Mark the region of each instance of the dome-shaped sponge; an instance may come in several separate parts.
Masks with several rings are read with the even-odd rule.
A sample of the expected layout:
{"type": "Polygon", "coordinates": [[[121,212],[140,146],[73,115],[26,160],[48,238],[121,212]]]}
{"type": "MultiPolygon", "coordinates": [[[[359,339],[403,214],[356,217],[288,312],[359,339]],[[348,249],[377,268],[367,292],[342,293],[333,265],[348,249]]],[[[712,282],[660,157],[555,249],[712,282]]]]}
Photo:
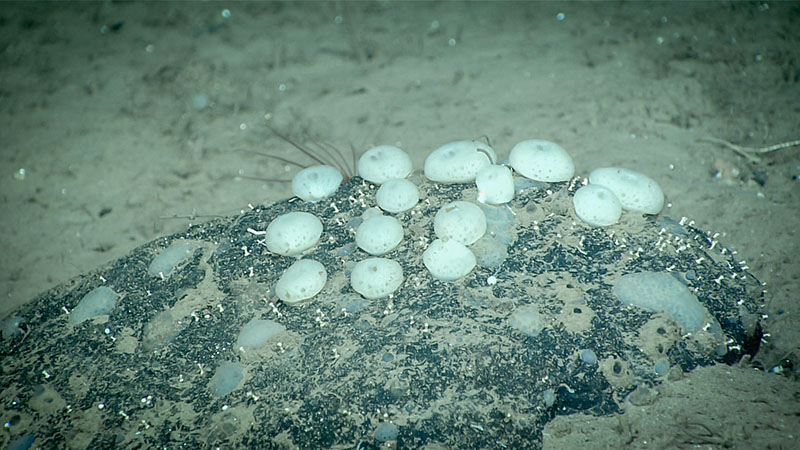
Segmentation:
{"type": "Polygon", "coordinates": [[[424,174],[429,180],[444,183],[465,183],[474,181],[477,174],[481,169],[496,162],[496,154],[490,146],[480,141],[455,141],[444,145],[435,150],[426,158],[424,166],[424,174]]]}
{"type": "Polygon", "coordinates": [[[557,182],[566,181],[574,176],[575,169],[571,156],[558,144],[544,140],[533,139],[520,142],[513,147],[509,156],[509,160],[514,170],[526,178],[546,182],[557,182]]]}
{"type": "Polygon", "coordinates": [[[286,256],[296,256],[315,245],[319,242],[323,228],[322,224],[318,218],[312,214],[304,212],[290,212],[277,217],[267,227],[265,239],[267,247],[271,252],[286,256]]]}
{"type": "Polygon", "coordinates": [[[486,217],[482,209],[473,203],[461,201],[456,201],[443,206],[437,213],[434,219],[434,231],[437,237],[444,239],[447,238],[457,241],[464,245],[469,245],[475,242],[485,234],[487,227],[486,217]]]}
{"type": "Polygon", "coordinates": [[[291,186],[293,195],[309,202],[315,202],[333,195],[337,190],[343,179],[341,172],[337,169],[331,166],[325,165],[317,165],[303,169],[294,176],[291,186]]]}
{"type": "Polygon", "coordinates": [[[381,184],[392,179],[401,179],[406,177],[412,172],[412,161],[408,154],[401,149],[397,147],[389,145],[382,145],[373,148],[365,152],[359,159],[357,166],[358,174],[366,180],[376,184],[381,184]]]}
{"type": "Polygon", "coordinates": [[[663,207],[665,199],[663,192],[657,182],[642,173],[630,169],[611,167],[594,169],[589,175],[589,184],[601,185],[611,190],[617,197],[625,210],[642,212],[648,214],[658,214],[663,207]]]}

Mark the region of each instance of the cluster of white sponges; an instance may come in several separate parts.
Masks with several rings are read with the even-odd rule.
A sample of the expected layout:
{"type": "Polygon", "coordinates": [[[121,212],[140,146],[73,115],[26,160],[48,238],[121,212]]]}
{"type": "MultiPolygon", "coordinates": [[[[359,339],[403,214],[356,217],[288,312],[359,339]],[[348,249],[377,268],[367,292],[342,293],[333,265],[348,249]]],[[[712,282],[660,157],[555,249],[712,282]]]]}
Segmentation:
{"type": "Polygon", "coordinates": [[[476,257],[467,246],[473,244],[485,234],[487,227],[485,214],[478,206],[473,203],[462,201],[456,201],[443,206],[437,213],[434,219],[434,231],[437,237],[423,253],[423,263],[435,278],[445,281],[451,281],[461,278],[470,272],[476,266],[476,257]]]}
{"type": "Polygon", "coordinates": [[[630,169],[611,167],[607,168],[598,168],[589,173],[589,184],[604,186],[614,193],[619,200],[623,209],[653,215],[658,214],[663,207],[665,198],[662,190],[654,180],[639,172],[630,169]]]}
{"type": "Polygon", "coordinates": [[[617,223],[621,216],[622,210],[626,210],[648,214],[657,214],[662,210],[665,198],[662,190],[656,182],[642,173],[628,169],[610,167],[593,169],[588,178],[589,184],[578,189],[573,198],[573,202],[576,214],[580,219],[591,226],[598,227],[607,226],[617,223]]]}
{"type": "MultiPolygon", "coordinates": [[[[382,145],[369,150],[362,155],[357,164],[359,175],[367,181],[382,185],[376,197],[379,206],[389,213],[399,213],[412,208],[419,200],[418,188],[405,178],[412,172],[411,158],[401,149],[394,146],[382,145]]],[[[267,226],[265,242],[271,252],[284,256],[299,257],[319,242],[323,229],[322,222],[312,214],[304,212],[291,212],[277,217],[267,226]]],[[[281,301],[287,304],[296,304],[312,298],[322,291],[327,281],[327,272],[321,263],[312,259],[300,259],[290,266],[279,279],[275,287],[275,293],[281,301]]],[[[355,265],[351,273],[351,284],[354,290],[367,298],[379,298],[388,296],[398,288],[404,279],[401,266],[395,261],[384,258],[368,258],[355,265]]],[[[402,224],[394,217],[382,215],[379,209],[366,210],[355,237],[356,245],[370,255],[379,256],[394,250],[402,241],[404,233],[402,224]]],[[[319,165],[301,170],[292,181],[293,194],[305,201],[316,202],[333,195],[341,184],[343,177],[339,170],[331,166],[319,165]]]]}
{"type": "MultiPolygon", "coordinates": [[[[413,168],[410,157],[399,147],[382,145],[366,151],[357,162],[358,174],[365,180],[379,186],[376,195],[377,208],[366,209],[355,235],[356,246],[371,256],[355,264],[351,271],[350,282],[354,290],[369,299],[389,296],[402,285],[404,278],[401,264],[384,257],[398,247],[404,238],[403,224],[395,217],[381,213],[400,214],[416,206],[420,199],[418,186],[407,179],[413,168]]],[[[514,172],[528,179],[543,182],[563,182],[574,178],[575,167],[570,155],[560,145],[544,140],[525,140],[512,147],[507,164],[498,164],[496,153],[486,141],[452,141],[433,151],[424,162],[424,174],[431,181],[441,183],[475,183],[477,190],[476,202],[500,206],[512,201],[515,193],[514,172]]],[[[617,222],[623,209],[657,215],[663,206],[665,196],[655,181],[635,171],[618,168],[600,168],[589,173],[589,184],[577,190],[573,199],[576,215],[590,226],[607,226],[617,222]]],[[[476,265],[476,258],[470,247],[486,234],[487,222],[483,210],[473,202],[457,201],[443,206],[433,219],[435,238],[423,253],[423,263],[434,277],[443,281],[453,281],[468,275],[476,265]]],[[[265,241],[270,251],[285,256],[298,256],[318,243],[323,230],[320,220],[310,213],[294,212],[277,217],[267,228],[265,241]]],[[[283,302],[290,304],[307,300],[322,291],[328,275],[321,263],[305,258],[289,267],[277,282],[276,293],[283,302]]],[[[343,178],[338,170],[329,166],[314,166],[299,172],[291,184],[295,195],[306,201],[318,201],[335,193],[343,178]]]]}
{"type": "MultiPolygon", "coordinates": [[[[414,207],[419,200],[418,187],[405,178],[412,172],[413,164],[407,153],[398,147],[387,145],[380,145],[365,152],[359,159],[357,166],[359,176],[365,180],[381,186],[376,194],[376,201],[379,207],[388,213],[399,213],[414,207]]],[[[371,257],[358,262],[352,269],[350,276],[351,288],[369,300],[388,296],[398,289],[404,280],[402,268],[399,263],[389,258],[371,257]]],[[[382,215],[379,209],[371,208],[362,213],[362,222],[357,229],[355,239],[357,246],[368,254],[375,256],[382,256],[392,251],[401,243],[404,236],[403,225],[394,217],[382,215]]]]}
{"type": "Polygon", "coordinates": [[[492,205],[504,204],[512,200],[515,192],[513,175],[511,168],[517,173],[529,179],[544,182],[554,182],[567,181],[573,177],[575,169],[570,155],[559,145],[545,140],[525,140],[515,145],[510,152],[508,166],[497,164],[496,152],[486,143],[479,141],[457,141],[443,145],[429,155],[425,162],[424,172],[426,177],[432,181],[444,183],[464,183],[475,182],[478,190],[476,201],[492,205]]]}
{"type": "MultiPolygon", "coordinates": [[[[569,180],[574,174],[574,166],[571,159],[564,149],[554,143],[538,140],[526,140],[513,147],[509,160],[510,167],[497,164],[496,152],[486,143],[478,141],[458,141],[443,145],[428,156],[425,162],[425,176],[430,180],[443,183],[463,183],[474,182],[477,188],[477,201],[489,205],[501,205],[512,201],[515,193],[514,179],[511,168],[522,175],[535,180],[548,182],[569,180]]],[[[484,211],[474,203],[459,201],[443,206],[434,218],[434,230],[437,237],[423,253],[423,262],[433,277],[443,281],[453,281],[465,276],[477,265],[476,256],[469,247],[483,237],[487,228],[484,211]]]]}

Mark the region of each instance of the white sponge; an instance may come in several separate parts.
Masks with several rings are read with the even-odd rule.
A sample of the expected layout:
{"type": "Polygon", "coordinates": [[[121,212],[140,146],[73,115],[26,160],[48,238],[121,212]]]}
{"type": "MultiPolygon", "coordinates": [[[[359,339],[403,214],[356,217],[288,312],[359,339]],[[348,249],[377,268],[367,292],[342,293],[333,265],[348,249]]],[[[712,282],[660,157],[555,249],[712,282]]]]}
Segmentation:
{"type": "Polygon", "coordinates": [[[406,179],[393,179],[387,181],[380,186],[376,193],[376,200],[379,207],[384,210],[391,213],[399,213],[410,209],[416,205],[419,200],[419,190],[414,183],[406,179]]]}
{"type": "Polygon", "coordinates": [[[479,170],[488,165],[495,164],[497,157],[493,149],[485,143],[478,141],[455,141],[444,145],[429,154],[425,161],[424,168],[424,174],[429,180],[444,183],[465,183],[474,181],[479,170]]]}
{"type": "Polygon", "coordinates": [[[267,247],[271,252],[286,256],[296,256],[317,244],[323,230],[322,224],[318,218],[312,214],[304,212],[290,212],[277,217],[267,227],[265,239],[267,247]]]}
{"type": "Polygon", "coordinates": [[[286,270],[277,282],[275,289],[276,294],[280,300],[287,304],[294,304],[311,298],[318,294],[323,288],[327,280],[327,272],[323,265],[317,261],[309,259],[305,259],[297,261],[286,270]]]}
{"type": "Polygon", "coordinates": [[[549,182],[557,182],[566,181],[573,177],[575,170],[573,161],[569,154],[559,145],[550,141],[533,139],[522,141],[513,147],[509,156],[510,163],[514,169],[524,177],[538,181],[549,182]]]}
{"type": "Polygon", "coordinates": [[[633,170],[622,168],[609,167],[594,169],[589,175],[589,180],[591,184],[601,185],[611,190],[617,197],[625,210],[642,212],[648,214],[658,214],[664,206],[664,193],[656,182],[642,173],[633,170]]]}
{"type": "Polygon", "coordinates": [[[343,179],[341,172],[337,169],[331,166],[325,165],[317,165],[303,169],[294,176],[291,186],[293,195],[309,202],[316,202],[324,198],[328,197],[336,192],[343,179]]]}
{"type": "Polygon", "coordinates": [[[402,240],[404,232],[402,225],[396,218],[379,215],[365,220],[358,228],[355,238],[357,246],[368,253],[375,256],[379,256],[389,252],[397,247],[402,240]]]}
{"type": "Polygon", "coordinates": [[[473,203],[461,201],[456,201],[443,206],[437,213],[434,219],[434,229],[436,236],[443,239],[448,238],[456,241],[464,245],[469,245],[475,242],[485,234],[487,227],[486,217],[482,209],[473,203]]]}
{"type": "Polygon", "coordinates": [[[513,199],[514,193],[514,181],[511,171],[507,167],[500,165],[493,165],[482,168],[478,173],[475,179],[478,191],[477,201],[493,205],[497,205],[509,202],[513,199]]]}
{"type": "Polygon", "coordinates": [[[367,299],[376,299],[385,297],[389,295],[399,288],[403,281],[403,274],[401,265],[395,261],[384,258],[368,258],[356,264],[351,273],[350,279],[352,288],[367,299]]]}
{"type": "Polygon", "coordinates": [[[381,184],[391,179],[397,179],[404,178],[410,174],[413,168],[411,159],[408,154],[398,147],[387,145],[382,145],[373,148],[365,152],[359,159],[357,166],[358,174],[366,180],[376,184],[381,184]]]}
{"type": "Polygon", "coordinates": [[[476,259],[474,255],[466,246],[452,239],[435,239],[423,253],[423,262],[426,267],[434,277],[442,281],[454,281],[468,274],[476,266],[476,259]]]}
{"type": "Polygon", "coordinates": [[[596,227],[608,226],[618,222],[622,212],[622,208],[620,202],[614,193],[610,190],[603,186],[590,184],[579,188],[575,193],[573,199],[573,203],[576,215],[584,222],[591,226],[596,227]]]}

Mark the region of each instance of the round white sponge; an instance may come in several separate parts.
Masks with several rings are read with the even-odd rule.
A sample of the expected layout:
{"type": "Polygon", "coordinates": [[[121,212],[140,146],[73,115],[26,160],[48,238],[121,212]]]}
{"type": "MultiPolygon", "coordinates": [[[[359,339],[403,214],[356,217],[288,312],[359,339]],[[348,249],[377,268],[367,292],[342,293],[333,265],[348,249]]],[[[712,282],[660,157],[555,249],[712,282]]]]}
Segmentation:
{"type": "Polygon", "coordinates": [[[468,274],[476,266],[476,259],[474,255],[466,246],[452,239],[435,239],[423,253],[423,262],[426,267],[434,277],[442,281],[454,281],[468,274]]]}
{"type": "Polygon", "coordinates": [[[335,193],[342,181],[343,177],[339,170],[331,166],[325,165],[317,165],[303,169],[294,176],[291,186],[293,195],[309,202],[316,202],[335,193]]]}
{"type": "Polygon", "coordinates": [[[573,203],[576,215],[584,222],[593,227],[599,227],[611,225],[617,223],[621,215],[622,209],[620,202],[614,193],[610,190],[600,185],[594,185],[590,184],[579,188],[575,193],[573,199],[573,203]]]}
{"type": "Polygon", "coordinates": [[[405,211],[416,205],[419,200],[419,191],[416,185],[412,182],[406,179],[391,179],[382,184],[376,193],[376,200],[379,207],[384,210],[391,213],[397,213],[405,211]]]}
{"type": "Polygon", "coordinates": [[[287,304],[295,304],[304,300],[312,298],[322,290],[327,280],[327,272],[323,265],[317,261],[309,259],[303,259],[295,262],[285,271],[278,281],[275,288],[276,294],[280,300],[287,304]]]}
{"type": "Polygon", "coordinates": [[[400,264],[392,260],[384,258],[369,258],[357,263],[353,268],[350,278],[352,288],[367,299],[376,299],[388,296],[400,287],[403,281],[403,273],[400,264]]]}
{"type": "Polygon", "coordinates": [[[550,141],[533,139],[522,141],[513,147],[509,156],[510,163],[514,169],[523,176],[537,181],[550,182],[566,181],[573,177],[575,170],[573,161],[569,154],[559,145],[550,141]]]}
{"type": "Polygon", "coordinates": [[[318,218],[312,214],[304,212],[291,212],[279,216],[272,221],[267,227],[265,239],[267,247],[271,252],[286,256],[296,256],[315,245],[319,241],[323,228],[322,224],[318,218]]]}
{"type": "Polygon", "coordinates": [[[473,203],[461,201],[456,201],[443,206],[437,213],[434,219],[434,230],[437,237],[443,239],[448,238],[456,241],[464,245],[469,245],[475,242],[485,234],[487,228],[487,224],[485,215],[481,208],[473,203]]]}
{"type": "Polygon", "coordinates": [[[382,145],[373,148],[365,152],[359,159],[357,166],[359,176],[372,183],[381,184],[391,179],[395,179],[404,178],[410,174],[413,168],[411,159],[408,154],[398,147],[387,145],[382,145]]]}
{"type": "Polygon", "coordinates": [[[624,210],[636,211],[648,214],[658,214],[664,206],[664,193],[654,180],[639,172],[623,168],[607,167],[594,169],[589,175],[589,180],[591,184],[601,185],[611,190],[617,196],[624,210]]]}
{"type": "Polygon", "coordinates": [[[495,205],[506,203],[512,200],[514,195],[514,182],[511,170],[504,166],[500,165],[492,165],[483,168],[478,172],[475,180],[478,190],[477,201],[488,204],[495,205]]]}
{"type": "Polygon", "coordinates": [[[355,238],[357,246],[368,253],[375,256],[379,256],[389,252],[397,247],[402,240],[404,232],[402,225],[398,220],[392,217],[379,215],[365,220],[358,228],[355,238]]]}
{"type": "Polygon", "coordinates": [[[429,154],[425,161],[424,168],[424,174],[429,180],[444,183],[466,183],[474,180],[479,170],[484,167],[495,163],[497,158],[493,149],[485,143],[478,141],[456,141],[445,144],[429,154]]]}

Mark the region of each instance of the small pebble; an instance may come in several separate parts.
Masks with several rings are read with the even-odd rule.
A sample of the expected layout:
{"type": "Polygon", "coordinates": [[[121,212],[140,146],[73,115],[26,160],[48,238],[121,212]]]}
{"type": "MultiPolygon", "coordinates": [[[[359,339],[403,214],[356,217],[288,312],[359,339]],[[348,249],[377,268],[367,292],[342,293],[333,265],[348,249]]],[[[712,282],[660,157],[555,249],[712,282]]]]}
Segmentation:
{"type": "Polygon", "coordinates": [[[595,365],[597,362],[597,357],[594,351],[590,349],[585,349],[581,351],[580,356],[581,360],[585,363],[591,365],[595,365]]]}
{"type": "Polygon", "coordinates": [[[397,438],[398,433],[398,429],[396,425],[386,422],[382,422],[384,423],[379,424],[375,431],[375,439],[380,442],[384,442],[394,440],[397,438]]]}
{"type": "Polygon", "coordinates": [[[547,407],[551,407],[555,402],[556,399],[554,391],[552,389],[548,389],[543,392],[542,397],[544,402],[547,407]]]}

